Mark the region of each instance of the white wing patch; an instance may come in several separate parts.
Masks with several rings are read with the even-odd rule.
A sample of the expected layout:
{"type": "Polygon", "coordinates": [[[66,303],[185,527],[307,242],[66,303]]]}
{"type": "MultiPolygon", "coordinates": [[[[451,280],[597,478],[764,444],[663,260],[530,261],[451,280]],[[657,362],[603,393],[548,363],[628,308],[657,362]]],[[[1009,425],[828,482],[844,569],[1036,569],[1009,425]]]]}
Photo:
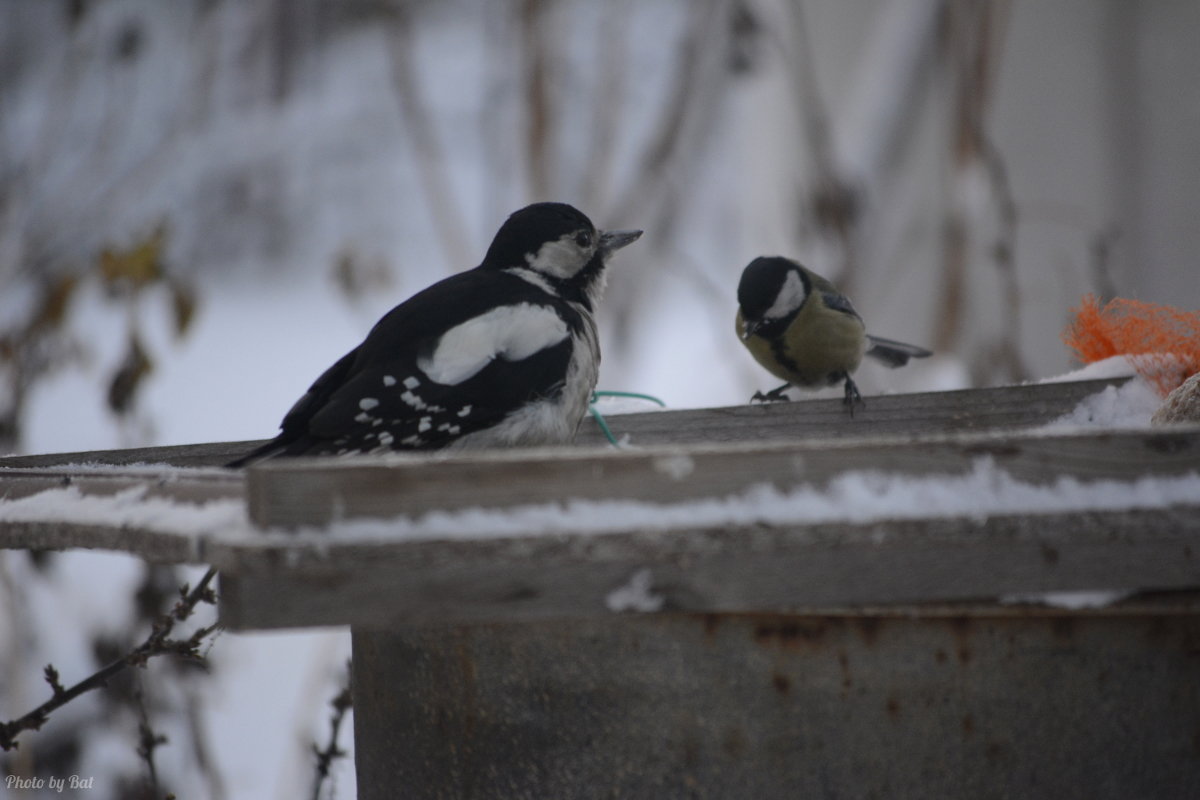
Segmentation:
{"type": "Polygon", "coordinates": [[[417,365],[431,380],[444,385],[456,385],[474,376],[497,357],[510,361],[520,361],[565,340],[570,335],[565,321],[551,307],[522,303],[494,309],[451,328],[440,339],[432,354],[418,359],[417,365]]]}

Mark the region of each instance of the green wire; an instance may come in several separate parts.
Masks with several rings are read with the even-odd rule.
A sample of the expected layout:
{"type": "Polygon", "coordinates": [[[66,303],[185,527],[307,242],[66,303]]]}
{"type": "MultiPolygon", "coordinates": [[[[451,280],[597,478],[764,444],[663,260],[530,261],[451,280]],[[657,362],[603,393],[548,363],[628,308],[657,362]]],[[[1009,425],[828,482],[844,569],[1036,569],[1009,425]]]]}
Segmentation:
{"type": "Polygon", "coordinates": [[[589,410],[592,416],[595,420],[603,433],[610,443],[614,446],[619,446],[618,442],[599,410],[594,405],[590,405],[589,410]]]}
{"type": "Polygon", "coordinates": [[[594,391],[589,406],[589,412],[609,442],[614,446],[620,446],[618,441],[607,424],[603,416],[595,405],[596,399],[602,397],[621,397],[641,399],[652,401],[665,409],[666,404],[658,398],[646,394],[617,391],[594,391]]]}
{"type": "Polygon", "coordinates": [[[644,399],[655,403],[661,407],[666,408],[666,403],[659,398],[646,394],[630,392],[616,391],[594,391],[592,399],[594,403],[596,398],[603,397],[622,397],[644,399]]]}

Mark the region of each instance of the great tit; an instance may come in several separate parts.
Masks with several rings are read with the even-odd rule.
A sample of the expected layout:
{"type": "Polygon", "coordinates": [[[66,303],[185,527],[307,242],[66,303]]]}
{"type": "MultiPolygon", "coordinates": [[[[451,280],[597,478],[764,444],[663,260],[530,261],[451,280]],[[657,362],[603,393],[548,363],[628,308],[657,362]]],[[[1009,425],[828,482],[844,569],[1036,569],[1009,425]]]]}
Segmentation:
{"type": "Polygon", "coordinates": [[[865,354],[892,368],[905,365],[910,359],[928,357],[932,352],[916,346],[868,335],[862,319],[847,298],[828,281],[795,261],[783,257],[758,257],[744,269],[738,287],[739,308],[736,319],[737,335],[759,364],[787,383],[767,393],[756,392],[751,400],[771,401],[786,400],[785,391],[791,385],[815,389],[844,382],[844,402],[852,414],[856,403],[864,403],[852,376],[865,354]]]}
{"type": "Polygon", "coordinates": [[[571,440],[588,408],[597,377],[600,356],[594,311],[604,288],[606,263],[612,253],[638,239],[642,231],[598,231],[584,213],[565,203],[538,203],[516,211],[503,223],[478,267],[441,280],[392,309],[374,326],[364,341],[326,370],[283,418],[278,436],[228,466],[235,467],[268,457],[563,443],[571,440]]]}

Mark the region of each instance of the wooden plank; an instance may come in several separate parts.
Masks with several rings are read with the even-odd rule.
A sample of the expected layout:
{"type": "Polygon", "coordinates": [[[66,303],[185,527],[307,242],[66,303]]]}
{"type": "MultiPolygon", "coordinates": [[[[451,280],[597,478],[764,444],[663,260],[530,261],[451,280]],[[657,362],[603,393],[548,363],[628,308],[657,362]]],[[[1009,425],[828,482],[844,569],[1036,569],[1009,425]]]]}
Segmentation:
{"type": "Polygon", "coordinates": [[[239,475],[233,472],[215,471],[148,470],[126,470],[114,469],[57,470],[53,469],[0,469],[0,497],[11,500],[35,495],[50,489],[75,488],[81,495],[110,496],[133,489],[143,490],[145,498],[165,498],[176,502],[199,503],[221,499],[241,499],[244,495],[244,484],[239,475]]]}
{"type": "MultiPolygon", "coordinates": [[[[870,396],[851,418],[840,399],[821,399],[725,407],[615,415],[605,418],[615,436],[637,446],[710,442],[775,441],[785,438],[843,438],[1014,429],[1044,425],[1072,411],[1082,400],[1128,379],[1114,379],[870,396]]],[[[578,446],[601,445],[607,441],[598,427],[586,419],[575,442],[578,446]]]]}
{"type": "MultiPolygon", "coordinates": [[[[42,469],[0,469],[0,498],[11,501],[35,496],[47,491],[71,489],[75,498],[112,498],[124,492],[137,491],[138,503],[156,498],[190,506],[223,500],[244,502],[244,483],[239,474],[221,471],[137,470],[119,469],[58,470],[42,469]]],[[[153,562],[182,563],[203,561],[204,536],[182,535],[171,528],[169,518],[158,524],[142,524],[98,519],[80,520],[76,512],[64,507],[61,518],[9,519],[0,516],[0,549],[44,549],[57,550],[73,548],[100,549],[128,552],[153,562]]]]}
{"type": "MultiPolygon", "coordinates": [[[[247,627],[353,623],[371,625],[482,619],[531,619],[608,613],[606,598],[644,568],[651,570],[651,590],[671,609],[727,611],[797,608],[817,604],[951,601],[1002,593],[1101,588],[1181,589],[1198,585],[1192,548],[1200,507],[1189,505],[1168,509],[954,518],[710,527],[675,526],[668,530],[474,539],[451,535],[430,542],[393,538],[375,545],[310,534],[301,538],[240,528],[192,537],[183,549],[147,528],[70,523],[7,523],[0,531],[5,546],[88,546],[147,551],[153,559],[210,559],[227,574],[229,623],[247,627]]],[[[697,444],[625,449],[564,448],[467,454],[398,455],[385,458],[284,460],[258,465],[247,472],[250,511],[260,526],[318,525],[335,519],[384,518],[469,506],[499,508],[571,498],[628,498],[670,503],[736,494],[753,485],[822,487],[845,472],[867,470],[918,476],[963,475],[982,457],[1019,480],[1037,484],[1064,477],[1126,479],[1197,471],[1200,454],[1200,427],[1063,434],[994,432],[697,444]]],[[[108,495],[134,488],[182,502],[243,497],[240,472],[19,469],[0,470],[0,494],[13,499],[69,483],[85,492],[108,495]]],[[[145,461],[144,451],[111,456],[145,461]]]]}
{"type": "Polygon", "coordinates": [[[203,547],[204,537],[189,537],[141,526],[122,526],[54,521],[2,521],[0,525],[0,549],[27,550],[47,550],[92,549],[127,553],[150,562],[167,564],[206,563],[203,547]]]}
{"type": "MultiPolygon", "coordinates": [[[[257,552],[251,547],[210,553],[231,572],[223,615],[235,628],[347,623],[374,627],[437,622],[519,620],[604,615],[610,594],[647,568],[653,580],[649,590],[673,610],[716,612],[795,609],[819,605],[955,601],[1008,594],[1095,589],[1180,589],[1200,586],[1200,501],[1180,507],[1087,513],[1017,513],[850,522],[673,527],[668,530],[482,538],[446,534],[428,542],[389,536],[381,522],[376,546],[310,533],[257,552]]],[[[471,506],[500,508],[574,498],[648,500],[669,503],[726,496],[765,482],[784,490],[802,486],[821,487],[848,471],[867,470],[916,476],[948,476],[966,473],[983,457],[1022,483],[1043,484],[1063,478],[1134,480],[1148,476],[1181,475],[1200,471],[1200,427],[1083,434],[968,434],[884,439],[683,446],[624,450],[522,451],[429,458],[279,461],[250,469],[248,479],[250,516],[260,525],[275,527],[338,519],[383,518],[471,506]]]]}
{"type": "Polygon", "coordinates": [[[644,579],[644,595],[661,599],[661,612],[795,612],[803,609],[959,602],[1056,591],[1193,589],[1200,586],[1200,502],[1171,508],[1107,512],[1027,514],[786,525],[751,525],[599,534],[428,541],[322,542],[310,537],[263,546],[210,545],[209,554],[222,572],[221,618],[232,629],[246,629],[349,624],[377,630],[411,625],[597,618],[614,614],[614,593],[644,579]]]}
{"type": "MultiPolygon", "coordinates": [[[[1119,379],[873,396],[850,418],[840,400],[829,399],[613,415],[606,418],[615,435],[637,445],[751,441],[776,441],[782,438],[835,438],[985,430],[1004,430],[1045,424],[1071,411],[1083,399],[1125,380],[1119,379]]],[[[258,440],[115,450],[0,457],[0,468],[38,468],[75,464],[127,465],[140,463],[190,467],[221,466],[266,441],[258,440]]],[[[589,419],[582,424],[576,446],[600,446],[608,443],[597,425],[589,419]]]]}
{"type": "Polygon", "coordinates": [[[183,467],[201,467],[220,466],[247,452],[265,440],[251,441],[174,445],[99,451],[86,451],[0,457],[0,469],[36,469],[72,465],[99,465],[122,466],[138,464],[183,467]]]}
{"type": "Polygon", "coordinates": [[[845,472],[867,470],[915,476],[965,474],[984,456],[1017,480],[1040,485],[1064,477],[1132,480],[1142,476],[1175,474],[1200,469],[1200,426],[1167,429],[1051,434],[972,434],[874,439],[819,440],[618,449],[513,450],[437,456],[405,455],[366,458],[274,460],[249,468],[247,482],[248,512],[252,521],[263,527],[319,526],[337,519],[384,518],[466,507],[499,508],[577,499],[639,499],[665,503],[731,495],[765,483],[784,490],[800,485],[822,487],[845,472]]]}

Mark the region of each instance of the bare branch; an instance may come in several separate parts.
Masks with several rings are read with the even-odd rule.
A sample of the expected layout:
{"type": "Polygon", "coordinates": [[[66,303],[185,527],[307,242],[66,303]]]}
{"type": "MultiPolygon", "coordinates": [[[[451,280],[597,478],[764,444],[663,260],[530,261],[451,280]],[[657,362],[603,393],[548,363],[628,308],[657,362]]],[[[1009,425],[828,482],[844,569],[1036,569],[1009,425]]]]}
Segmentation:
{"type": "Polygon", "coordinates": [[[837,281],[842,290],[852,296],[856,293],[856,282],[858,278],[857,231],[861,213],[861,197],[841,168],[833,137],[831,116],[819,86],[811,36],[801,3],[795,3],[790,8],[792,15],[792,32],[796,43],[791,61],[791,76],[797,86],[797,102],[813,174],[813,183],[806,193],[802,211],[814,221],[818,236],[831,238],[838,246],[841,257],[837,272],[837,281]]]}
{"type": "Polygon", "coordinates": [[[330,702],[333,712],[330,721],[329,737],[324,747],[320,748],[314,743],[312,747],[316,760],[316,771],[311,800],[319,800],[321,789],[330,772],[332,764],[336,759],[344,757],[348,754],[337,746],[338,735],[346,713],[352,706],[352,678],[351,665],[347,663],[347,682],[330,702]]]}
{"type": "Polygon", "coordinates": [[[216,595],[209,585],[216,574],[216,568],[210,568],[193,590],[184,585],[180,592],[181,597],[170,612],[164,613],[153,624],[151,632],[143,643],[126,655],[112,662],[69,688],[63,688],[58,682],[58,674],[51,664],[46,667],[45,676],[53,691],[52,698],[20,718],[0,724],[0,748],[6,751],[18,747],[17,735],[23,731],[40,729],[52,712],[81,695],[104,686],[109,679],[131,666],[144,666],[150,658],[167,652],[198,660],[204,658],[198,650],[205,638],[218,629],[219,623],[200,628],[185,640],[174,640],[169,638],[176,622],[186,620],[200,602],[215,604],[216,595]]]}
{"type": "Polygon", "coordinates": [[[1015,258],[1017,240],[1018,212],[1008,175],[1008,170],[1002,155],[990,138],[985,135],[983,139],[983,154],[993,198],[997,206],[999,228],[991,253],[1003,284],[1006,309],[1006,323],[1003,327],[999,344],[1000,363],[1008,372],[1007,378],[1016,381],[1029,380],[1030,373],[1021,356],[1017,336],[1020,329],[1021,298],[1015,258]]]}
{"type": "Polygon", "coordinates": [[[209,743],[208,734],[203,723],[201,711],[202,700],[193,689],[185,689],[187,706],[186,713],[189,729],[193,756],[198,769],[208,784],[210,800],[222,800],[227,794],[224,781],[214,761],[209,743]]]}
{"type": "Polygon", "coordinates": [[[617,193],[618,199],[612,208],[621,209],[631,218],[654,216],[653,226],[657,238],[663,241],[669,239],[680,205],[676,200],[686,187],[681,186],[678,166],[697,153],[688,151],[689,144],[698,149],[701,135],[711,127],[707,124],[716,116],[720,98],[726,87],[723,77],[722,46],[727,36],[725,6],[721,0],[710,0],[703,4],[689,5],[689,28],[678,47],[672,85],[662,103],[655,132],[642,147],[631,182],[617,193]]]}
{"type": "MultiPolygon", "coordinates": [[[[1020,292],[1015,260],[1018,214],[1004,159],[987,132],[986,117],[999,68],[1000,40],[1006,29],[1009,7],[1003,0],[978,0],[972,3],[951,4],[947,9],[947,58],[954,82],[952,167],[955,181],[970,180],[972,171],[982,170],[998,229],[989,254],[998,271],[1005,300],[1005,326],[992,345],[987,358],[973,361],[978,365],[998,366],[1007,380],[1020,380],[1028,377],[1016,337],[1020,330],[1020,292]]],[[[934,339],[935,350],[954,350],[965,325],[967,296],[966,287],[973,222],[961,191],[955,193],[946,217],[943,250],[942,295],[938,304],[942,311],[934,339]]],[[[976,380],[988,380],[991,376],[976,374],[976,380]]]]}
{"type": "Polygon", "coordinates": [[[394,22],[389,27],[389,53],[391,60],[391,76],[403,120],[411,133],[418,172],[442,248],[452,269],[460,269],[462,265],[470,263],[470,254],[464,244],[463,231],[468,230],[459,208],[452,198],[451,181],[445,167],[446,159],[430,110],[421,93],[418,71],[412,57],[415,44],[409,10],[404,3],[396,7],[394,22]]]}
{"type": "Polygon", "coordinates": [[[153,754],[156,748],[167,743],[167,737],[156,733],[151,727],[142,691],[140,689],[135,692],[139,719],[138,729],[139,733],[138,755],[147,766],[147,771],[149,787],[154,794],[158,793],[159,785],[158,776],[153,754]]]}
{"type": "Polygon", "coordinates": [[[47,683],[51,686],[54,697],[58,697],[66,692],[59,680],[59,674],[52,664],[48,664],[44,670],[44,676],[47,683]]]}
{"type": "Polygon", "coordinates": [[[1103,305],[1119,295],[1112,268],[1112,253],[1122,235],[1122,231],[1114,224],[1109,224],[1091,237],[1089,247],[1089,263],[1091,279],[1096,294],[1103,305]]]}
{"type": "Polygon", "coordinates": [[[618,131],[623,123],[623,116],[615,111],[624,107],[628,64],[628,27],[631,10],[627,0],[622,0],[614,6],[608,8],[595,32],[599,41],[598,52],[602,55],[594,66],[596,77],[595,99],[592,105],[592,118],[588,128],[591,137],[587,150],[587,160],[579,177],[580,195],[585,209],[606,209],[611,187],[610,180],[613,173],[618,131]]]}
{"type": "Polygon", "coordinates": [[[552,55],[549,50],[552,37],[545,35],[549,3],[545,0],[522,0],[520,7],[521,41],[520,51],[523,55],[523,80],[528,122],[525,141],[532,197],[543,200],[550,196],[555,182],[554,175],[556,119],[551,98],[550,76],[552,55]]]}

